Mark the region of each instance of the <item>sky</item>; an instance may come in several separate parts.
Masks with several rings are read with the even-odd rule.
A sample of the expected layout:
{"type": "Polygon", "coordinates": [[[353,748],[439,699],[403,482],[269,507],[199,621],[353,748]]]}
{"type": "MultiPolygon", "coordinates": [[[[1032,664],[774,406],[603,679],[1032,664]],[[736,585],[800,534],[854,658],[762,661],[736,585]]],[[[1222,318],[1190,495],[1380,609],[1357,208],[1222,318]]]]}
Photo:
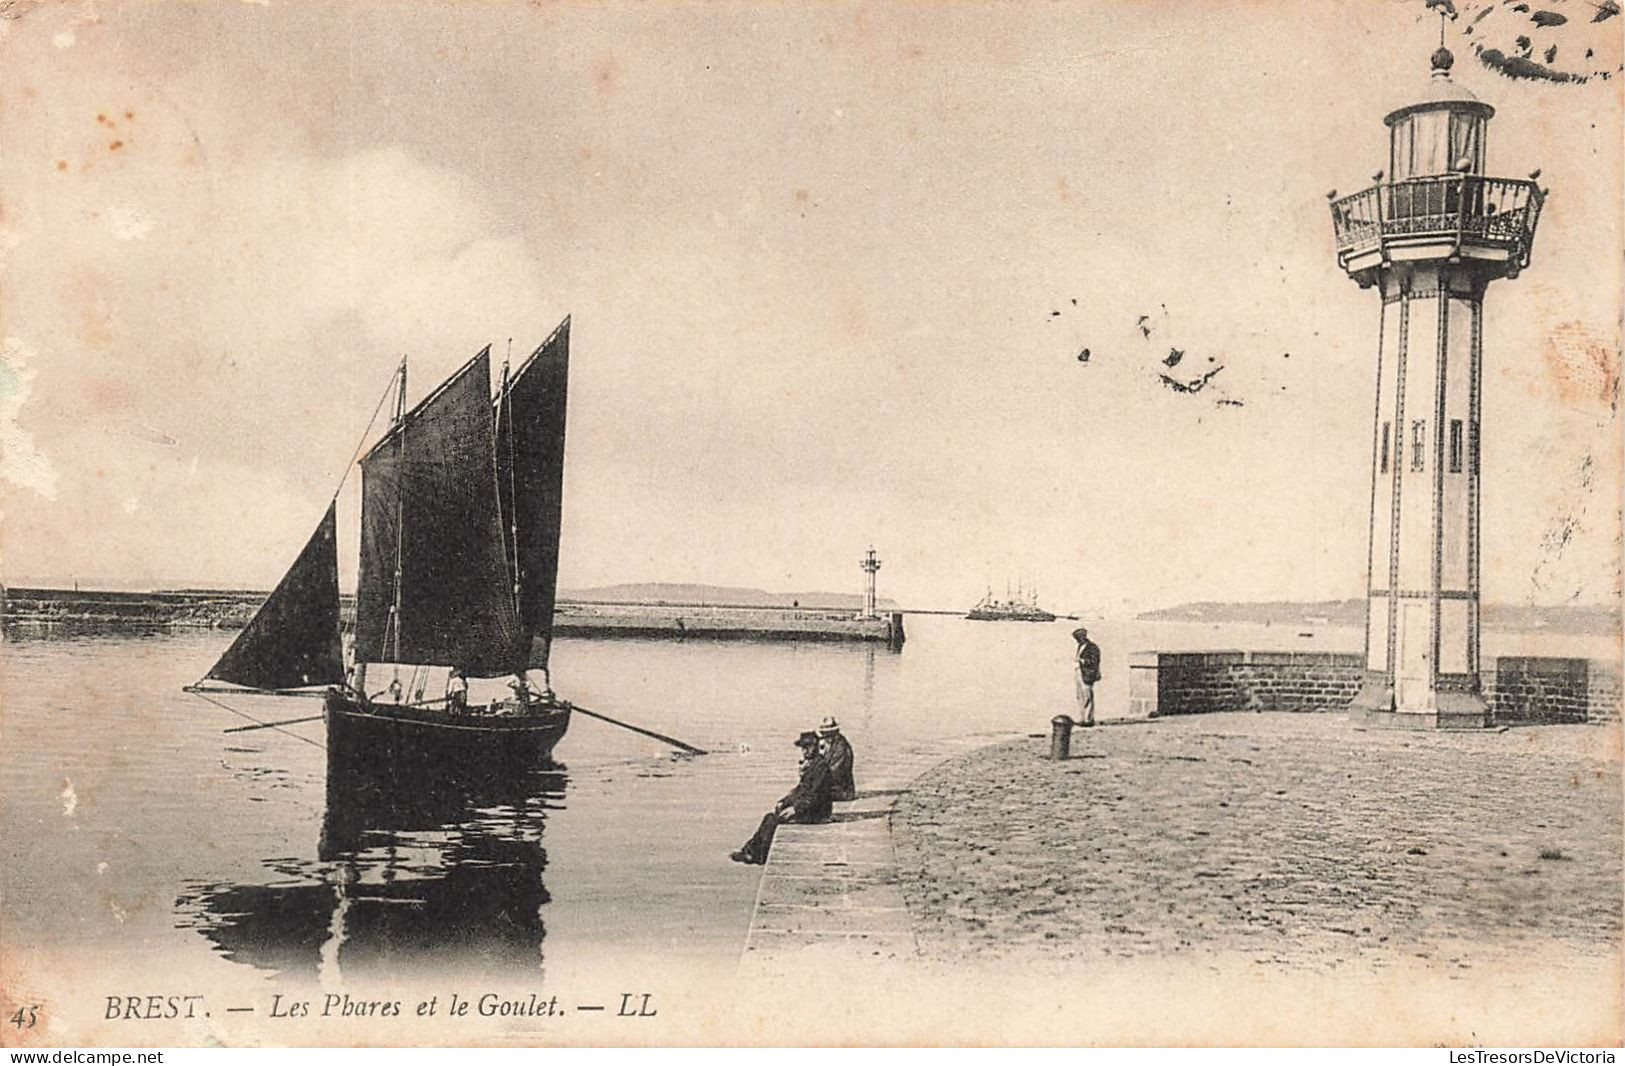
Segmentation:
{"type": "MultiPolygon", "coordinates": [[[[1052,608],[1091,612],[1199,601],[1357,597],[1363,591],[1379,300],[1337,269],[1326,194],[1363,189],[1388,158],[1383,114],[1423,92],[1439,22],[1420,0],[1323,3],[452,3],[295,0],[101,3],[23,4],[0,27],[0,493],[0,575],[15,583],[272,586],[326,508],[395,365],[407,355],[414,401],[486,343],[519,359],[570,314],[572,353],[561,585],[655,580],[857,592],[863,549],[879,551],[881,594],[912,606],[959,607],[1020,580],[1052,608]]],[[[1620,100],[1619,23],[1589,24],[1594,4],[1553,0],[1591,51],[1585,83],[1502,77],[1473,56],[1497,35],[1515,53],[1520,19],[1501,7],[1448,24],[1459,83],[1493,105],[1488,171],[1517,179],[1538,167],[1551,193],[1528,272],[1490,287],[1485,327],[1484,598],[1505,603],[1611,603],[1619,596],[1620,100]]],[[[345,576],[354,575],[353,472],[340,495],[345,576]]]]}

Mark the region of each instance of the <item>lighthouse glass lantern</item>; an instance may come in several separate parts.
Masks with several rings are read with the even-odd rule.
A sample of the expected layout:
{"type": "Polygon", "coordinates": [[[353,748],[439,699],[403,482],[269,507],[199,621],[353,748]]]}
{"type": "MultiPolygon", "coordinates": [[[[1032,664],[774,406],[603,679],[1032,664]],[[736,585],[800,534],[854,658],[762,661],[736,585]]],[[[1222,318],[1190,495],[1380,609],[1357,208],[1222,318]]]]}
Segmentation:
{"type": "Polygon", "coordinates": [[[1367,612],[1363,683],[1353,709],[1371,722],[1396,725],[1466,727],[1486,725],[1489,715],[1480,684],[1480,460],[1484,294],[1491,280],[1514,277],[1528,265],[1543,195],[1533,182],[1486,176],[1487,127],[1494,110],[1451,80],[1452,54],[1442,46],[1432,57],[1433,78],[1418,100],[1390,113],[1387,179],[1331,204],[1338,263],[1362,288],[1375,288],[1381,297],[1372,437],[1367,612]]]}

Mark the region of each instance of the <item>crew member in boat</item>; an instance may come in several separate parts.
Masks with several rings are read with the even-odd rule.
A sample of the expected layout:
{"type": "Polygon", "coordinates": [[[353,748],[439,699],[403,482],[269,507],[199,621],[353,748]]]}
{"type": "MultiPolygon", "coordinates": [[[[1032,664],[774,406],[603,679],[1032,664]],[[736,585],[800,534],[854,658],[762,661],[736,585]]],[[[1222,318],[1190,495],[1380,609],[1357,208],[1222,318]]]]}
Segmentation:
{"type": "Polygon", "coordinates": [[[446,694],[447,707],[450,712],[457,714],[466,713],[468,706],[468,683],[463,670],[459,668],[453,668],[448,679],[446,694]]]}
{"type": "Polygon", "coordinates": [[[837,801],[849,801],[857,798],[853,774],[854,752],[850,743],[841,732],[835,717],[825,716],[817,729],[819,752],[829,766],[833,799],[837,801]]]}
{"type": "Polygon", "coordinates": [[[762,864],[766,862],[777,827],[784,822],[815,823],[827,821],[831,811],[832,793],[828,762],[819,753],[819,739],[816,732],[806,730],[794,742],[801,750],[800,778],[795,788],[778,802],[763,818],[754,836],[730,856],[733,861],[748,864],[762,864]]]}
{"type": "Polygon", "coordinates": [[[371,698],[375,703],[386,698],[388,702],[399,704],[403,702],[403,690],[399,677],[393,677],[386,689],[374,694],[371,698]]]}
{"type": "Polygon", "coordinates": [[[529,682],[524,672],[520,672],[515,675],[513,680],[508,683],[508,687],[513,691],[515,699],[523,706],[531,701],[531,691],[529,682]]]}

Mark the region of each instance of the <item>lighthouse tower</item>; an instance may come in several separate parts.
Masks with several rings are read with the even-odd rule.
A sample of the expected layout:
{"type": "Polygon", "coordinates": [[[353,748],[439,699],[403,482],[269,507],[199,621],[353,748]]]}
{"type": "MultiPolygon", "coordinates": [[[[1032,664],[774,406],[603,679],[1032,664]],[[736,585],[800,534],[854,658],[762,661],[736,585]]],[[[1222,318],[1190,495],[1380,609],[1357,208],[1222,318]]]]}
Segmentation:
{"type": "Polygon", "coordinates": [[[1485,176],[1486,131],[1494,110],[1450,79],[1453,56],[1442,44],[1432,57],[1432,82],[1418,101],[1387,114],[1390,148],[1386,179],[1379,171],[1371,188],[1331,203],[1338,263],[1362,288],[1375,288],[1381,297],[1373,425],[1365,673],[1353,710],[1372,722],[1413,726],[1472,727],[1485,725],[1488,711],[1480,687],[1480,425],[1485,294],[1491,280],[1516,277],[1528,263],[1544,192],[1532,182],[1485,176]]]}
{"type": "Polygon", "coordinates": [[[876,575],[881,566],[881,562],[877,557],[872,545],[868,550],[864,558],[860,561],[860,565],[866,575],[866,580],[864,604],[861,617],[866,618],[876,618],[877,612],[876,575]]]}

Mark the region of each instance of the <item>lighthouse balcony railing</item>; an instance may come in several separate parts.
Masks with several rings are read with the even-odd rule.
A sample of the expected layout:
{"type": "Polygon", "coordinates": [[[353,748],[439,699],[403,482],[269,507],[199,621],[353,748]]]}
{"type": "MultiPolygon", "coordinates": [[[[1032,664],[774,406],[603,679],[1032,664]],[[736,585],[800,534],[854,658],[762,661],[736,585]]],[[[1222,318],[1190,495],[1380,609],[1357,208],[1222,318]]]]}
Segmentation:
{"type": "Polygon", "coordinates": [[[1346,262],[1350,257],[1381,248],[1389,240],[1422,237],[1502,245],[1519,267],[1527,265],[1544,196],[1534,182],[1455,173],[1380,184],[1331,203],[1338,256],[1346,262]]]}

